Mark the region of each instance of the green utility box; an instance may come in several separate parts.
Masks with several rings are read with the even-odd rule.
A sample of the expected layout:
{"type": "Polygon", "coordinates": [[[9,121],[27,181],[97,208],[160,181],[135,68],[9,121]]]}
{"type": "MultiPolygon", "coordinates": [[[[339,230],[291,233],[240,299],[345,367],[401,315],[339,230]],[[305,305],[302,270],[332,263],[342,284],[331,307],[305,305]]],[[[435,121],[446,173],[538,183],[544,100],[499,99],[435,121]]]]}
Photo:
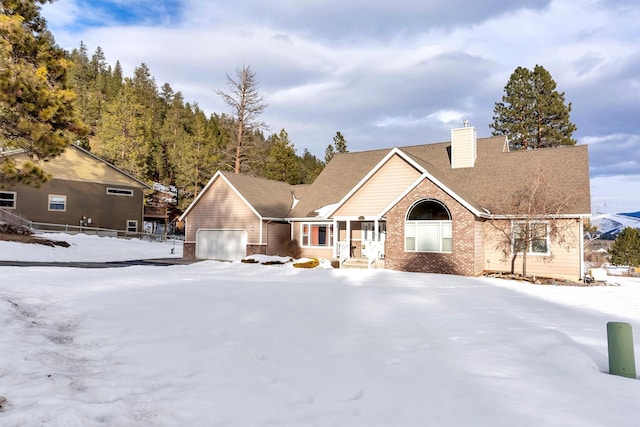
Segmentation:
{"type": "Polygon", "coordinates": [[[607,322],[608,349],[609,355],[609,373],[613,375],[617,375],[635,379],[636,377],[632,329],[630,324],[621,322],[607,322]]]}

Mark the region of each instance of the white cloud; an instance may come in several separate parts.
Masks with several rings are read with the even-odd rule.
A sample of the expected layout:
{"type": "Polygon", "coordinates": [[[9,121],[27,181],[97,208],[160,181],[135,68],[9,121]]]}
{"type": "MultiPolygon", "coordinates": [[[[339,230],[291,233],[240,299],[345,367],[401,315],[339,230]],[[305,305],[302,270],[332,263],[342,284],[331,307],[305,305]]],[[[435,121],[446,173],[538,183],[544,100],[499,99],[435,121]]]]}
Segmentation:
{"type": "Polygon", "coordinates": [[[636,212],[640,211],[640,174],[635,175],[625,175],[594,177],[591,178],[592,210],[592,214],[601,213],[623,213],[636,212]]]}
{"type": "Polygon", "coordinates": [[[429,118],[434,118],[440,121],[441,123],[449,125],[454,125],[461,126],[463,121],[465,117],[465,113],[458,111],[446,110],[442,110],[444,111],[439,111],[433,114],[429,115],[429,118]]]}
{"type": "MultiPolygon", "coordinates": [[[[275,0],[267,3],[258,1],[230,2],[195,0],[183,1],[170,25],[114,25],[107,20],[101,28],[80,28],[86,17],[96,25],[98,10],[86,1],[81,11],[77,6],[81,0],[60,0],[43,7],[58,44],[70,50],[84,40],[90,51],[101,45],[110,64],[119,58],[126,74],[145,61],[159,85],[168,81],[175,91],[181,91],[188,102],[196,102],[208,113],[225,111],[214,90],[226,87],[225,75],[246,63],[253,67],[270,105],[263,117],[275,129],[285,128],[299,150],[306,148],[320,157],[337,129],[345,133],[352,151],[414,143],[438,142],[449,138],[449,130],[467,117],[480,136],[489,136],[494,103],[501,98],[505,84],[515,67],[545,66],[573,106],[572,119],[579,129],[573,137],[590,145],[591,176],[639,174],[640,164],[629,159],[629,153],[639,149],[640,133],[637,128],[637,100],[640,96],[640,47],[637,36],[640,5],[628,2],[587,0],[519,1],[494,0],[478,3],[459,1],[444,3],[405,1],[388,3],[332,2],[319,4],[275,0]]],[[[595,186],[593,198],[606,197],[601,186],[595,186]]],[[[620,181],[616,184],[632,190],[631,184],[620,181]]]]}
{"type": "Polygon", "coordinates": [[[54,27],[62,27],[74,24],[80,12],[79,8],[75,0],[58,0],[54,6],[47,3],[42,7],[43,14],[46,18],[47,22],[49,28],[54,27]]]}
{"type": "Polygon", "coordinates": [[[270,95],[269,98],[271,103],[281,103],[293,102],[293,103],[302,101],[309,102],[309,99],[316,99],[323,98],[325,93],[339,90],[344,87],[343,83],[336,81],[326,81],[328,82],[323,82],[307,84],[278,91],[270,95]]]}

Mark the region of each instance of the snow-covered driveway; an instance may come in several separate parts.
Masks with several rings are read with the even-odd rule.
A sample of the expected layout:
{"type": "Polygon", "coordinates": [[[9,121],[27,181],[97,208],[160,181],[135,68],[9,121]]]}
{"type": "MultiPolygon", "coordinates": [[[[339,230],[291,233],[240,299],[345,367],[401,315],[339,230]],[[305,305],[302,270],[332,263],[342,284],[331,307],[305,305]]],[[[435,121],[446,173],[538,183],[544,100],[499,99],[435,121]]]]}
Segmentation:
{"type": "Polygon", "coordinates": [[[0,267],[0,392],[12,406],[0,415],[0,425],[103,426],[408,426],[635,426],[640,418],[640,381],[607,374],[606,323],[611,320],[632,322],[636,344],[636,360],[640,360],[640,282],[628,279],[616,287],[563,287],[530,285],[499,280],[372,270],[304,270],[281,266],[204,262],[188,266],[97,269],[0,267]]]}

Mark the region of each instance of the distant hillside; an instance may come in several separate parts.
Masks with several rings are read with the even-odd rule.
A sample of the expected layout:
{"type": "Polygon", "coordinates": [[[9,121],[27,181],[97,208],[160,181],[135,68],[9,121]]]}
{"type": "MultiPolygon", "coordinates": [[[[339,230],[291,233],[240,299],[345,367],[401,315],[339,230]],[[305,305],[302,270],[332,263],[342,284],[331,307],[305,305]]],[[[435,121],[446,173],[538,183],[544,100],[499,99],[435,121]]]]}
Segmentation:
{"type": "Polygon", "coordinates": [[[626,227],[640,228],[640,210],[639,212],[612,214],[597,214],[592,216],[591,221],[592,224],[598,226],[598,231],[603,239],[612,240],[626,227]]]}

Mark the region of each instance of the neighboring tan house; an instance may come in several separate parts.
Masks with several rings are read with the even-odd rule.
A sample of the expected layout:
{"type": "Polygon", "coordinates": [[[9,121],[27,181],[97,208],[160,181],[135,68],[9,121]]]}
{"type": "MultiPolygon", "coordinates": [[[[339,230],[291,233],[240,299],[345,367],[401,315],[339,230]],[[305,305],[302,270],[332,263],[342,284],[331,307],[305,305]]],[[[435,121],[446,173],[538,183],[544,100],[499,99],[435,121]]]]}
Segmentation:
{"type": "MultiPolygon", "coordinates": [[[[0,207],[35,223],[66,225],[72,226],[68,231],[75,231],[79,226],[131,232],[142,232],[143,218],[144,192],[149,186],[87,150],[70,144],[62,154],[41,163],[41,167],[52,177],[38,189],[20,184],[0,190],[0,207]]],[[[2,156],[10,156],[19,163],[28,160],[22,151],[17,150],[12,152],[4,152],[2,156]]],[[[48,228],[58,230],[63,228],[40,226],[36,225],[41,228],[48,228]]]]}
{"type": "Polygon", "coordinates": [[[319,257],[336,260],[342,265],[356,259],[369,265],[404,271],[442,273],[473,276],[486,271],[511,271],[512,260],[516,272],[522,271],[521,257],[499,229],[514,230],[522,226],[522,218],[507,210],[504,201],[537,176],[543,176],[553,194],[563,202],[561,210],[538,221],[536,226],[546,234],[527,247],[527,274],[576,280],[582,277],[583,265],[582,223],[590,214],[590,189],[587,145],[509,152],[506,137],[477,138],[474,127],[452,129],[452,142],[348,153],[336,155],[312,184],[295,186],[254,177],[218,171],[181,217],[185,222],[185,257],[227,260],[238,260],[250,254],[288,255],[290,241],[296,241],[303,257],[319,257]],[[562,227],[562,238],[557,242],[550,238],[550,222],[553,217],[553,228],[562,227]]]}

